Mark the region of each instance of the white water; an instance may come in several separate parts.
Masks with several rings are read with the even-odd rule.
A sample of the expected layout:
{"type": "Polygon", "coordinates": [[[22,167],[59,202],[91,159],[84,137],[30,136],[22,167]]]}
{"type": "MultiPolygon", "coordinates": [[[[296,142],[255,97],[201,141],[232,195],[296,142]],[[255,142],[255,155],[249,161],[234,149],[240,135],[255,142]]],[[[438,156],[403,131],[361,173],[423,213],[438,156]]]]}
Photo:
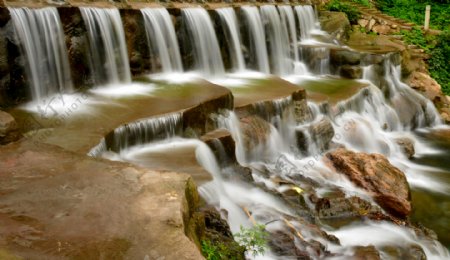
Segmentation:
{"type": "Polygon", "coordinates": [[[314,30],[318,30],[319,29],[319,25],[318,23],[313,9],[312,6],[306,5],[298,5],[300,6],[295,6],[295,10],[297,14],[298,19],[300,26],[301,40],[306,40],[311,38],[311,34],[314,30]]]}
{"type": "Polygon", "coordinates": [[[118,9],[79,7],[88,33],[89,39],[91,71],[97,85],[105,85],[117,83],[131,83],[131,75],[123,26],[120,14],[118,9]]]}
{"type": "Polygon", "coordinates": [[[270,73],[269,61],[268,56],[267,50],[265,33],[261,18],[260,13],[258,8],[253,6],[244,6],[240,8],[247,23],[246,27],[250,36],[251,44],[250,48],[252,57],[256,57],[258,65],[258,71],[268,74],[270,73]]]}
{"type": "Polygon", "coordinates": [[[163,73],[179,72],[183,71],[179,47],[174,27],[169,12],[164,8],[146,8],[141,10],[145,23],[147,38],[151,50],[157,53],[161,63],[163,73]]]}
{"type": "Polygon", "coordinates": [[[71,92],[72,90],[72,83],[63,29],[57,9],[52,7],[40,9],[16,8],[9,8],[15,31],[21,45],[23,53],[26,59],[25,66],[33,101],[41,102],[47,97],[57,93],[61,94],[71,92]]]}
{"type": "Polygon", "coordinates": [[[202,8],[184,8],[182,11],[182,16],[188,28],[188,32],[194,49],[194,58],[196,62],[197,69],[206,76],[210,76],[215,77],[224,75],[225,72],[218,42],[211,19],[207,11],[202,8]]]}
{"type": "Polygon", "coordinates": [[[269,54],[269,58],[271,65],[271,72],[276,75],[287,75],[293,73],[293,62],[290,55],[289,40],[288,31],[287,27],[282,24],[279,14],[275,6],[269,5],[265,5],[260,8],[262,23],[266,25],[266,34],[268,37],[269,47],[268,45],[269,54]]]}
{"type": "Polygon", "coordinates": [[[233,71],[243,71],[245,68],[245,63],[242,51],[240,37],[239,28],[236,15],[234,9],[230,7],[225,8],[220,8],[215,10],[219,15],[221,19],[222,25],[226,34],[228,43],[228,47],[232,58],[233,64],[233,71]]]}

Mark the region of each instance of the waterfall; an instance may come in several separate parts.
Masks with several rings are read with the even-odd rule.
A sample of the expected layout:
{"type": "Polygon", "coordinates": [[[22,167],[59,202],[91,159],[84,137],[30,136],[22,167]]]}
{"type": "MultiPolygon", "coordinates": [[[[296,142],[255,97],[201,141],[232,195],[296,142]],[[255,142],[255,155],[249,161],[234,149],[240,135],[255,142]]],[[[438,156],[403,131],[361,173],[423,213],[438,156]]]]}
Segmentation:
{"type": "Polygon", "coordinates": [[[182,130],[182,117],[181,113],[176,113],[163,116],[139,120],[119,127],[105,137],[96,147],[92,148],[88,155],[93,156],[98,156],[108,150],[119,152],[132,146],[134,146],[149,143],[156,140],[161,140],[180,135],[182,130]]]}
{"type": "Polygon", "coordinates": [[[309,39],[311,36],[311,31],[316,30],[314,29],[319,29],[314,10],[311,5],[298,5],[300,6],[295,6],[295,8],[300,26],[301,39],[304,40],[309,39]]]}
{"type": "Polygon", "coordinates": [[[40,9],[16,8],[9,8],[9,9],[16,34],[21,44],[23,53],[26,59],[26,73],[31,86],[31,91],[32,99],[40,101],[51,94],[69,92],[72,90],[72,84],[64,33],[62,27],[59,15],[56,8],[51,7],[40,9]]]}
{"type": "Polygon", "coordinates": [[[98,85],[106,84],[131,83],[131,76],[124,31],[120,13],[117,9],[93,8],[87,7],[79,7],[88,33],[90,45],[90,54],[91,70],[95,80],[98,85]]]}
{"type": "Polygon", "coordinates": [[[181,10],[183,19],[186,24],[190,38],[192,42],[194,51],[194,58],[196,62],[197,69],[207,76],[222,76],[225,72],[224,67],[218,42],[211,19],[207,11],[202,8],[185,8],[181,10]]]}
{"type": "Polygon", "coordinates": [[[290,51],[293,55],[293,59],[297,62],[299,62],[299,56],[297,44],[297,37],[295,20],[293,11],[291,6],[278,6],[279,12],[280,10],[281,21],[283,25],[283,27],[289,28],[289,38],[291,43],[290,46],[290,51]]]}
{"type": "Polygon", "coordinates": [[[270,73],[270,70],[266,45],[264,28],[262,22],[258,8],[253,6],[244,6],[240,8],[247,23],[247,32],[250,36],[250,44],[251,56],[256,57],[258,68],[259,71],[267,74],[270,73]]]}
{"type": "MultiPolygon", "coordinates": [[[[408,130],[430,126],[435,126],[441,124],[440,116],[431,101],[422,96],[407,85],[401,81],[401,70],[400,65],[394,65],[391,60],[391,56],[387,55],[384,58],[384,75],[383,79],[387,89],[386,89],[391,106],[395,109],[396,114],[404,129],[408,130]]],[[[363,78],[375,84],[378,84],[376,76],[375,65],[370,65],[363,68],[363,78]]],[[[375,107],[385,106],[386,102],[383,100],[375,107]]],[[[377,111],[373,111],[374,115],[378,113],[377,111]]]]}
{"type": "Polygon", "coordinates": [[[164,8],[146,8],[141,10],[144,19],[148,42],[152,53],[156,53],[160,60],[162,68],[162,72],[166,73],[171,72],[180,72],[183,70],[179,48],[174,27],[169,12],[164,8]]]}
{"type": "Polygon", "coordinates": [[[222,25],[224,29],[229,45],[230,52],[232,57],[233,65],[233,71],[241,71],[245,69],[245,64],[243,55],[241,47],[241,44],[238,24],[236,15],[234,9],[230,7],[226,8],[220,8],[215,10],[220,15],[222,25]]]}
{"type": "Polygon", "coordinates": [[[286,75],[292,73],[293,69],[293,65],[292,60],[289,53],[289,40],[287,27],[283,26],[279,15],[277,10],[275,6],[269,5],[265,5],[260,8],[261,12],[261,16],[263,20],[263,24],[266,24],[266,32],[268,36],[269,44],[269,55],[272,69],[272,73],[279,75],[286,75]]]}

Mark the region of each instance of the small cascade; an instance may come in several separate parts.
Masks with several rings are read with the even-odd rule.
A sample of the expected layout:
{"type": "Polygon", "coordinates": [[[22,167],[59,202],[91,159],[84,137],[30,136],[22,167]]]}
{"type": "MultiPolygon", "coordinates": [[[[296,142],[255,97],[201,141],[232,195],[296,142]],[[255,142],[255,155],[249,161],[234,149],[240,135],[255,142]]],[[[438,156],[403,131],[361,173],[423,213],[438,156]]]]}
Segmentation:
{"type": "Polygon", "coordinates": [[[157,57],[159,57],[163,73],[177,72],[181,72],[183,71],[179,47],[174,27],[169,12],[164,8],[146,8],[141,10],[145,23],[146,31],[151,53],[155,53],[157,57]]]}
{"type": "Polygon", "coordinates": [[[182,131],[182,113],[175,113],[155,118],[149,118],[133,122],[119,127],[109,134],[95,147],[88,153],[91,156],[98,156],[106,151],[110,151],[119,152],[133,146],[149,143],[156,140],[161,140],[180,135],[182,131]]]}
{"type": "Polygon", "coordinates": [[[222,26],[224,29],[229,46],[230,52],[232,57],[233,65],[233,71],[243,71],[245,68],[245,63],[242,51],[241,44],[239,29],[236,15],[234,9],[230,7],[225,8],[220,8],[215,10],[219,15],[221,19],[222,26]]]}
{"type": "Polygon", "coordinates": [[[218,42],[211,19],[207,11],[202,8],[184,8],[182,11],[182,16],[187,27],[189,36],[192,42],[197,69],[207,76],[222,76],[225,72],[224,67],[218,42]]]}
{"type": "MultiPolygon", "coordinates": [[[[375,65],[366,66],[363,70],[363,78],[375,84],[380,84],[384,86],[383,90],[387,93],[387,98],[393,108],[394,108],[398,118],[405,130],[410,130],[423,127],[434,126],[441,124],[440,116],[431,101],[422,96],[401,81],[401,70],[400,65],[394,65],[391,60],[391,56],[385,56],[383,66],[384,75],[382,82],[378,80],[375,65]]],[[[380,102],[380,106],[386,106],[386,103],[383,98],[380,102]]],[[[373,110],[374,114],[378,113],[377,110],[373,110]]],[[[379,109],[378,105],[375,109],[379,109]]]]}
{"type": "Polygon", "coordinates": [[[256,57],[257,69],[259,71],[268,74],[270,70],[267,49],[265,38],[265,33],[261,18],[260,13],[258,8],[254,6],[242,6],[241,9],[242,14],[246,22],[247,33],[249,34],[250,40],[250,47],[251,57],[256,57]]]}
{"type": "Polygon", "coordinates": [[[124,31],[120,14],[118,9],[97,8],[85,7],[79,7],[89,36],[91,70],[97,85],[124,83],[131,83],[131,76],[128,57],[124,31]]]}
{"type": "Polygon", "coordinates": [[[300,26],[301,40],[306,40],[311,38],[311,32],[314,30],[319,29],[319,28],[315,14],[314,9],[309,5],[298,5],[300,6],[295,6],[295,10],[297,14],[298,19],[300,26]]]}
{"type": "Polygon", "coordinates": [[[288,31],[287,27],[283,25],[281,21],[280,16],[275,6],[270,5],[266,5],[260,7],[261,15],[263,20],[263,24],[266,24],[266,32],[268,39],[269,44],[268,48],[270,55],[269,55],[271,63],[271,73],[278,75],[287,75],[292,73],[293,69],[293,63],[289,51],[289,40],[288,31]]]}
{"type": "Polygon", "coordinates": [[[32,99],[36,101],[40,101],[53,94],[60,93],[66,93],[72,91],[72,83],[64,34],[59,15],[56,8],[49,7],[40,9],[16,8],[9,8],[15,31],[22,47],[22,51],[26,59],[26,73],[31,86],[31,91],[32,99]]]}

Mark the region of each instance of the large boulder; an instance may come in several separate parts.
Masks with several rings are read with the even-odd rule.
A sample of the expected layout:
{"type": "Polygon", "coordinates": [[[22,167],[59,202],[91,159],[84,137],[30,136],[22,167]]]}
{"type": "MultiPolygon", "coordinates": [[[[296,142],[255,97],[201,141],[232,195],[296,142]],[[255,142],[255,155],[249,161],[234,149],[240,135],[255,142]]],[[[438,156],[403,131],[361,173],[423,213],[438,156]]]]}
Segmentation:
{"type": "Polygon", "coordinates": [[[5,112],[1,111],[0,112],[0,145],[2,145],[19,140],[21,138],[21,134],[19,131],[18,125],[14,118],[9,114],[5,112]]]}
{"type": "Polygon", "coordinates": [[[337,12],[323,11],[321,12],[320,13],[320,17],[321,28],[325,31],[329,33],[332,37],[338,40],[343,40],[347,38],[347,33],[351,28],[350,23],[348,19],[346,14],[342,12],[337,12]]]}
{"type": "Polygon", "coordinates": [[[332,166],[340,173],[344,174],[355,184],[359,187],[371,193],[375,201],[384,209],[393,216],[400,218],[405,218],[411,213],[410,190],[404,173],[390,163],[383,155],[377,154],[357,153],[341,148],[325,154],[332,166]]]}

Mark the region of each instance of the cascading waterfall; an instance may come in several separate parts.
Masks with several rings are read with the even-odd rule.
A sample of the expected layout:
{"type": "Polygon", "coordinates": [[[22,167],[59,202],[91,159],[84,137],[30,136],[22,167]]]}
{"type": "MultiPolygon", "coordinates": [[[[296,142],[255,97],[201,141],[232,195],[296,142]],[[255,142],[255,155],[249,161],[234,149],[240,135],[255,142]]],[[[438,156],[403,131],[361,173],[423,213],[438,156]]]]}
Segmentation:
{"type": "MultiPolygon", "coordinates": [[[[405,130],[408,130],[430,126],[435,126],[441,123],[439,114],[438,113],[431,101],[422,96],[413,90],[411,88],[401,81],[400,77],[401,69],[399,65],[393,65],[390,56],[385,56],[383,65],[385,73],[384,78],[387,88],[388,94],[388,98],[392,106],[396,111],[397,115],[405,130]]],[[[374,65],[368,65],[363,70],[363,78],[372,82],[373,83],[377,82],[376,73],[372,71],[375,69],[374,65]]]]}
{"type": "Polygon", "coordinates": [[[295,11],[296,11],[300,27],[301,39],[302,40],[306,40],[310,38],[311,38],[311,32],[314,30],[320,29],[319,28],[315,15],[314,9],[309,5],[298,5],[300,6],[295,6],[295,11]]]}
{"type": "Polygon", "coordinates": [[[66,93],[72,91],[72,83],[63,29],[57,9],[52,7],[39,9],[17,8],[9,8],[16,34],[20,41],[25,58],[27,76],[31,86],[32,100],[41,101],[46,97],[58,93],[66,93]]]}
{"type": "Polygon", "coordinates": [[[169,12],[164,8],[146,8],[141,10],[145,23],[147,38],[151,51],[156,53],[160,61],[163,73],[176,72],[180,72],[183,70],[182,66],[181,57],[179,51],[179,47],[174,27],[169,12]]]}
{"type": "Polygon", "coordinates": [[[265,5],[260,8],[263,24],[266,24],[266,32],[268,36],[269,44],[268,48],[270,55],[269,55],[271,63],[272,73],[278,75],[287,75],[292,73],[293,69],[293,62],[290,55],[289,50],[289,40],[287,27],[282,24],[279,14],[275,6],[269,5],[265,5]]]}
{"type": "Polygon", "coordinates": [[[256,58],[258,71],[268,74],[270,70],[267,49],[265,37],[265,33],[261,18],[260,13],[258,8],[253,6],[242,6],[241,9],[242,14],[245,19],[247,23],[247,32],[250,36],[250,44],[251,56],[256,58]]]}
{"type": "Polygon", "coordinates": [[[88,32],[90,49],[90,55],[91,69],[96,84],[101,85],[106,84],[131,83],[131,75],[123,26],[120,14],[118,9],[79,7],[88,32]]]}
{"type": "Polygon", "coordinates": [[[218,42],[211,19],[207,11],[202,8],[184,8],[182,11],[182,16],[187,27],[189,36],[192,42],[197,69],[207,76],[222,76],[225,72],[218,42]]]}
{"type": "Polygon", "coordinates": [[[290,52],[295,62],[299,62],[299,56],[297,44],[297,37],[294,14],[291,6],[278,6],[279,11],[280,13],[281,21],[283,25],[283,27],[289,28],[289,39],[291,43],[290,44],[290,52]]]}
{"type": "Polygon", "coordinates": [[[241,47],[240,35],[239,30],[237,19],[234,9],[230,7],[225,8],[220,8],[215,10],[219,15],[221,19],[222,25],[226,34],[229,45],[230,52],[232,57],[233,65],[233,71],[241,71],[245,69],[245,63],[241,47]]]}

